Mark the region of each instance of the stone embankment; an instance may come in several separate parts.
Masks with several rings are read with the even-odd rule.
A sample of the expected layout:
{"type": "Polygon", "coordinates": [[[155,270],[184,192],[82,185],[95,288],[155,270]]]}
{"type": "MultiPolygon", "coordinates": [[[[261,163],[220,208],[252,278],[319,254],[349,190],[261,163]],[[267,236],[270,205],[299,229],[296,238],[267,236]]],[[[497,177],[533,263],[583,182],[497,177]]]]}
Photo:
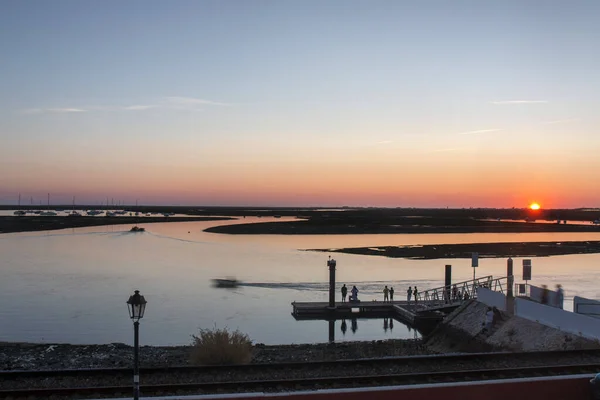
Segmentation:
{"type": "MultiPolygon", "coordinates": [[[[121,368],[130,367],[133,362],[133,350],[130,346],[118,343],[105,345],[34,344],[28,343],[0,343],[0,370],[70,369],[87,368],[121,368]]],[[[261,363],[336,360],[431,354],[431,352],[423,347],[420,341],[410,340],[388,340],[384,341],[327,343],[316,344],[280,345],[267,346],[262,344],[256,344],[253,349],[252,363],[261,363]]],[[[190,365],[190,356],[192,348],[188,346],[142,346],[140,350],[140,363],[142,367],[176,366],[190,365]]]]}
{"type": "Polygon", "coordinates": [[[500,318],[496,320],[490,332],[483,332],[483,325],[488,305],[472,300],[462,305],[452,313],[447,316],[444,320],[425,340],[426,347],[431,351],[442,353],[453,352],[506,351],[542,351],[588,349],[600,349],[600,343],[506,313],[500,311],[500,318]]]}

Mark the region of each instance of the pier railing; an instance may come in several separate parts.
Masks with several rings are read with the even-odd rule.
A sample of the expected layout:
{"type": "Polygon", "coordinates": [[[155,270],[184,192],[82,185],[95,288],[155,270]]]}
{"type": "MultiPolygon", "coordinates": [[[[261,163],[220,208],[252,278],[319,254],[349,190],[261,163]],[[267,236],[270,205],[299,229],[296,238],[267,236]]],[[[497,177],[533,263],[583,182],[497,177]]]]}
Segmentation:
{"type": "Polygon", "coordinates": [[[472,299],[477,297],[477,288],[481,287],[489,289],[493,291],[504,293],[507,286],[508,277],[496,278],[492,276],[486,276],[475,279],[427,290],[417,294],[415,300],[422,305],[424,309],[437,308],[459,304],[465,300],[472,299]]]}

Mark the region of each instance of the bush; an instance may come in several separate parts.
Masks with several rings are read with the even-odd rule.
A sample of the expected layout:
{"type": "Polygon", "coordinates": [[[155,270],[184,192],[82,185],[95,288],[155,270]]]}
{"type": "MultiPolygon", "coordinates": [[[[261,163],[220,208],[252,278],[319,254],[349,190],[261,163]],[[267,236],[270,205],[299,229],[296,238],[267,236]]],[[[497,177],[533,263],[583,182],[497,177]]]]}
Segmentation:
{"type": "Polygon", "coordinates": [[[192,345],[191,360],[192,364],[211,365],[246,364],[252,360],[252,343],[248,336],[242,333],[238,330],[230,331],[227,328],[217,329],[216,326],[212,329],[200,329],[198,336],[192,334],[192,345]]]}

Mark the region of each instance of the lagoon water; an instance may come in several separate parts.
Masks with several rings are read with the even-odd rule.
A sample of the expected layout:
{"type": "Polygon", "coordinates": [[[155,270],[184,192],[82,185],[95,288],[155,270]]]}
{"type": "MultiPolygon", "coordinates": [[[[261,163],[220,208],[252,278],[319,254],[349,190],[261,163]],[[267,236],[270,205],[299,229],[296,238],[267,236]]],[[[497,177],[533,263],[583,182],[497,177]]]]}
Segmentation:
{"type": "MultiPolygon", "coordinates": [[[[148,301],[145,318],[141,321],[140,340],[143,345],[185,345],[199,328],[226,327],[246,332],[255,343],[274,344],[326,342],[328,337],[328,323],[324,321],[295,321],[291,314],[291,301],[326,301],[328,272],[326,265],[327,253],[308,251],[304,249],[396,245],[489,242],[600,240],[600,233],[473,234],[377,235],[225,235],[202,232],[208,226],[245,222],[287,221],[292,218],[248,218],[235,221],[224,221],[144,224],[146,233],[129,233],[129,225],[82,228],[54,231],[0,235],[0,341],[42,342],[88,344],[132,341],[132,325],[124,302],[138,288],[148,301]],[[234,290],[212,288],[210,279],[229,276],[242,280],[246,284],[234,290]]],[[[404,297],[409,284],[422,290],[443,285],[444,264],[453,264],[453,282],[472,279],[470,259],[412,260],[341,254],[336,254],[338,282],[358,286],[363,302],[382,298],[381,290],[385,284],[394,286],[397,299],[404,297]]],[[[562,283],[565,289],[567,310],[571,307],[574,294],[599,299],[600,254],[533,258],[533,285],[562,283]]],[[[349,320],[345,335],[341,330],[341,321],[335,321],[336,340],[370,340],[390,338],[411,338],[419,334],[395,320],[392,330],[381,320],[358,319],[354,333],[349,320]]],[[[505,276],[506,259],[482,259],[476,276],[505,276]]],[[[516,282],[520,282],[521,259],[515,258],[516,282]]]]}

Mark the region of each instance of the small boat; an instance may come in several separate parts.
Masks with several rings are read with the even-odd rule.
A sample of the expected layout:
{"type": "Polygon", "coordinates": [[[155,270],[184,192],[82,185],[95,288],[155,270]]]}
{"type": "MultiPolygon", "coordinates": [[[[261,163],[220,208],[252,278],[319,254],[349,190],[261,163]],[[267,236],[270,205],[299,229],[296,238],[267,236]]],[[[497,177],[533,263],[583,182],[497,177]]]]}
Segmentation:
{"type": "Polygon", "coordinates": [[[213,283],[215,287],[224,288],[234,288],[238,287],[240,283],[238,280],[234,279],[212,279],[213,283]]]}
{"type": "Polygon", "coordinates": [[[136,226],[135,226],[130,229],[130,232],[145,232],[145,228],[136,226]]]}

